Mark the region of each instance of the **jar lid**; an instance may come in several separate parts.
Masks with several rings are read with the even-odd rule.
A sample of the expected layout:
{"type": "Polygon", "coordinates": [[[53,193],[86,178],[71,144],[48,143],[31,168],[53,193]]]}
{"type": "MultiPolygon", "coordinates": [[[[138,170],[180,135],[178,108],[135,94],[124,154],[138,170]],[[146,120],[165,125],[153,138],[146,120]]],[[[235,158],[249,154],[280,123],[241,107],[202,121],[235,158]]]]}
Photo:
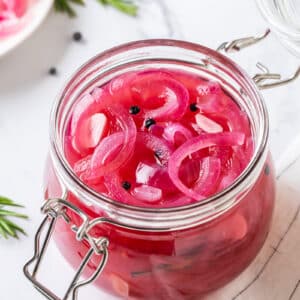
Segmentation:
{"type": "Polygon", "coordinates": [[[272,30],[279,38],[282,43],[296,56],[300,57],[300,1],[298,0],[256,0],[258,6],[263,16],[269,24],[272,30]]]}

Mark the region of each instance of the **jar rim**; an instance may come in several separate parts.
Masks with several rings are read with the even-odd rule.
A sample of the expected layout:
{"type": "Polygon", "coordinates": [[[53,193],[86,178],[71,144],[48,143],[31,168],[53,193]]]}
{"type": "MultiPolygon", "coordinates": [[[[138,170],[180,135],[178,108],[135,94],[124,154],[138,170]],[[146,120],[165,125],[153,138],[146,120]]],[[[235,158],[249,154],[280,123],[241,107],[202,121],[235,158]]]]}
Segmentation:
{"type": "MultiPolygon", "coordinates": [[[[161,217],[174,215],[175,220],[178,213],[194,211],[198,208],[209,209],[210,204],[217,204],[218,201],[224,205],[224,201],[219,201],[226,195],[237,195],[237,188],[254,172],[259,164],[262,169],[262,162],[267,155],[266,152],[269,134],[269,122],[267,110],[262,96],[254,82],[242,68],[229,58],[214,50],[201,45],[189,42],[169,39],[150,39],[127,43],[110,49],[95,56],[78,69],[58,96],[52,110],[50,120],[50,138],[51,144],[50,153],[54,167],[58,170],[58,176],[63,186],[72,187],[71,192],[77,195],[89,197],[89,201],[94,205],[99,206],[105,206],[108,210],[115,209],[122,212],[121,216],[126,216],[131,213],[140,212],[143,214],[143,218],[147,216],[153,216],[153,213],[161,217]],[[228,187],[220,192],[209,197],[203,201],[177,207],[157,208],[141,207],[129,205],[112,199],[100,194],[87,186],[76,176],[66,159],[63,148],[58,145],[59,136],[58,127],[58,113],[62,102],[70,86],[80,72],[87,69],[99,59],[105,59],[121,53],[126,50],[147,47],[156,47],[154,46],[178,47],[184,50],[190,50],[216,60],[222,64],[226,64],[241,78],[246,82],[252,93],[260,105],[262,112],[262,132],[259,139],[253,156],[249,164],[236,180],[228,187]],[[82,191],[74,193],[75,188],[82,191]]],[[[156,228],[160,230],[168,230],[169,226],[156,228]]],[[[140,226],[135,227],[140,229],[140,226]]]]}

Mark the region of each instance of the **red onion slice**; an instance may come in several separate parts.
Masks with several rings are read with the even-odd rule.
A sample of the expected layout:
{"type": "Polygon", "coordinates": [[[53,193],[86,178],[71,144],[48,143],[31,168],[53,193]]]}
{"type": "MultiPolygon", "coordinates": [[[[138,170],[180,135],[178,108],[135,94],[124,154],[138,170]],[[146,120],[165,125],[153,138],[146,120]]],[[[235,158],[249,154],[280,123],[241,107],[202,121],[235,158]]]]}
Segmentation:
{"type": "Polygon", "coordinates": [[[122,132],[115,133],[101,140],[97,147],[96,147],[92,157],[91,166],[92,170],[99,175],[108,174],[106,173],[111,172],[119,168],[129,161],[133,153],[134,148],[137,134],[136,126],[130,115],[125,111],[119,107],[117,108],[111,108],[107,109],[114,115],[117,116],[117,119],[122,130],[122,132]]]}
{"type": "Polygon", "coordinates": [[[165,129],[164,128],[164,127],[160,125],[155,124],[151,126],[150,125],[149,132],[150,133],[158,137],[162,137],[163,134],[165,129]]]}
{"type": "Polygon", "coordinates": [[[174,151],[170,158],[168,168],[169,175],[175,186],[186,195],[196,200],[200,200],[206,197],[202,194],[201,194],[195,190],[186,186],[179,178],[179,169],[183,161],[193,153],[202,149],[206,148],[210,146],[218,145],[223,146],[229,145],[230,146],[239,145],[243,145],[245,137],[244,133],[221,133],[217,134],[207,134],[196,137],[188,141],[174,151]]]}
{"type": "Polygon", "coordinates": [[[156,164],[150,164],[142,162],[140,162],[137,167],[135,176],[136,178],[136,182],[140,184],[144,184],[149,185],[149,186],[158,188],[164,191],[164,193],[169,193],[173,192],[178,191],[177,189],[172,182],[169,176],[167,169],[164,167],[159,166],[156,164]]]}
{"type": "Polygon", "coordinates": [[[84,182],[87,184],[92,185],[99,184],[99,183],[101,180],[101,176],[100,176],[94,172],[93,171],[91,168],[91,155],[89,155],[76,162],[74,166],[74,171],[79,178],[84,182]]]}
{"type": "Polygon", "coordinates": [[[172,144],[178,146],[185,142],[186,141],[192,138],[193,136],[189,129],[186,128],[186,127],[179,123],[172,123],[168,124],[164,131],[163,136],[164,140],[165,139],[172,144]]]}
{"type": "Polygon", "coordinates": [[[220,159],[213,157],[205,157],[201,162],[201,167],[200,174],[199,178],[195,184],[194,189],[197,193],[204,196],[208,196],[212,194],[216,191],[221,173],[221,164],[220,159]]]}
{"type": "Polygon", "coordinates": [[[178,191],[176,187],[171,180],[168,173],[167,168],[163,167],[158,169],[157,169],[153,176],[149,179],[148,184],[151,186],[159,188],[166,194],[175,192],[179,192],[178,191]]]}
{"type": "Polygon", "coordinates": [[[107,174],[104,178],[104,183],[106,187],[109,192],[109,196],[113,199],[129,205],[141,206],[141,202],[131,195],[130,191],[125,190],[122,186],[122,180],[119,174],[115,173],[111,173],[113,174],[107,174]]]}
{"type": "Polygon", "coordinates": [[[154,155],[156,156],[159,161],[160,165],[166,166],[168,163],[172,150],[165,140],[161,138],[159,138],[149,133],[143,132],[138,132],[137,135],[137,146],[141,144],[141,147],[145,147],[150,150],[152,150],[154,155]]]}
{"type": "Polygon", "coordinates": [[[115,78],[110,81],[107,87],[108,91],[113,98],[117,101],[123,105],[128,107],[131,104],[136,104],[133,100],[131,88],[131,82],[136,78],[137,74],[136,72],[128,72],[123,75],[121,75],[115,78]]]}
{"type": "Polygon", "coordinates": [[[193,186],[199,177],[201,164],[199,159],[188,159],[184,161],[183,162],[180,167],[178,173],[179,173],[179,177],[185,185],[189,186],[193,186]]]}
{"type": "Polygon", "coordinates": [[[144,108],[144,110],[141,114],[141,116],[147,119],[152,118],[159,121],[176,120],[180,119],[186,112],[188,105],[188,99],[189,97],[187,89],[179,82],[167,73],[155,70],[145,71],[137,74],[136,79],[131,82],[131,88],[133,96],[138,99],[143,107],[153,103],[159,103],[159,107],[155,108],[144,108]]]}

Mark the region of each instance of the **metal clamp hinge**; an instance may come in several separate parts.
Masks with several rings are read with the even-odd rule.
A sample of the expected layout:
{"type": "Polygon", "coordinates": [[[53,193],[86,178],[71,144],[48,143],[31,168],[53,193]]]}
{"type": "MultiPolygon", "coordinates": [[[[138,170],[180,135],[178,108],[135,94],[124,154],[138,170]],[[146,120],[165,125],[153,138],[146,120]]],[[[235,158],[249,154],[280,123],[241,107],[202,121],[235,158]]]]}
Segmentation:
{"type": "MultiPolygon", "coordinates": [[[[257,73],[253,78],[254,81],[260,90],[281,86],[289,83],[297,79],[300,75],[300,65],[297,69],[295,73],[291,76],[285,79],[281,79],[281,75],[278,73],[273,73],[269,72],[268,68],[261,63],[257,63],[257,67],[261,70],[261,73],[257,73]]],[[[254,45],[268,37],[270,33],[270,29],[266,29],[264,33],[260,35],[247,37],[238,39],[231,41],[222,43],[217,49],[219,52],[223,51],[226,53],[230,53],[237,52],[247,47],[254,45]]]]}
{"type": "Polygon", "coordinates": [[[294,74],[290,77],[289,78],[281,79],[281,74],[277,73],[271,73],[268,68],[261,63],[260,62],[256,65],[262,72],[263,73],[258,73],[252,78],[256,84],[261,90],[280,86],[287,84],[295,80],[299,77],[300,73],[300,65],[294,74]]]}
{"type": "Polygon", "coordinates": [[[246,37],[244,38],[236,39],[232,41],[222,43],[217,49],[217,51],[223,51],[227,53],[230,53],[237,52],[245,48],[253,45],[265,39],[270,33],[271,32],[270,29],[266,29],[266,30],[263,34],[255,36],[246,37]]]}
{"type": "Polygon", "coordinates": [[[97,238],[93,237],[89,234],[90,230],[95,226],[106,221],[104,218],[100,218],[90,221],[87,215],[82,210],[63,199],[49,199],[42,208],[42,212],[46,215],[36,233],[34,247],[34,255],[25,265],[23,269],[25,275],[44,296],[51,300],[78,300],[78,290],[82,287],[91,283],[96,280],[103,270],[108,260],[108,247],[109,243],[107,237],[101,237],[97,238]],[[70,217],[67,211],[71,211],[81,218],[82,223],[78,226],[73,225],[71,227],[75,234],[78,241],[86,240],[91,247],[87,252],[82,261],[65,294],[62,298],[59,297],[37,279],[37,274],[54,230],[57,222],[61,217],[65,222],[70,223],[70,217]],[[87,265],[90,261],[93,255],[102,255],[101,259],[94,273],[88,278],[84,280],[80,280],[87,265]],[[45,236],[42,242],[41,236],[45,230],[45,236]],[[33,267],[31,271],[29,270],[33,267]]]}

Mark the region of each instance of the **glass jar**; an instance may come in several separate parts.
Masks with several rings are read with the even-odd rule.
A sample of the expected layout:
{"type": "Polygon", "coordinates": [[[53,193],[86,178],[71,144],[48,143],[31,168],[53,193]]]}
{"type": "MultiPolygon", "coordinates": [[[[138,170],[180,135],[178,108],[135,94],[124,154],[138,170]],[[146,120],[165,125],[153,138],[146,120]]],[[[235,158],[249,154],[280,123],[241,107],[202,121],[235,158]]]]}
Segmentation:
{"type": "MultiPolygon", "coordinates": [[[[262,97],[255,84],[242,69],[229,59],[215,51],[196,44],[170,40],[151,40],[135,42],[114,48],[95,57],[77,71],[60,94],[52,112],[51,123],[51,148],[45,174],[45,199],[62,198],[68,203],[79,209],[89,221],[84,234],[77,231],[88,221],[71,208],[65,208],[68,217],[57,219],[54,231],[54,237],[59,249],[67,261],[77,268],[98,238],[105,238],[109,241],[107,262],[100,276],[93,278],[95,284],[107,292],[124,299],[194,299],[222,286],[240,274],[253,260],[261,248],[266,238],[270,227],[275,195],[273,166],[268,150],[268,116],[262,97]],[[132,70],[142,70],[149,68],[166,68],[191,72],[208,79],[218,81],[223,88],[248,114],[251,124],[255,146],[255,150],[251,161],[245,170],[230,187],[204,201],[180,207],[156,209],[130,206],[113,200],[95,192],[78,179],[67,162],[64,152],[64,135],[73,105],[82,95],[107,82],[116,76],[132,70]]],[[[85,266],[85,276],[91,276],[103,262],[102,255],[93,255],[85,266]]]]}
{"type": "Polygon", "coordinates": [[[292,51],[292,53],[300,57],[300,0],[257,0],[258,6],[263,16],[270,25],[272,30],[277,34],[279,38],[288,49],[292,51]]]}

